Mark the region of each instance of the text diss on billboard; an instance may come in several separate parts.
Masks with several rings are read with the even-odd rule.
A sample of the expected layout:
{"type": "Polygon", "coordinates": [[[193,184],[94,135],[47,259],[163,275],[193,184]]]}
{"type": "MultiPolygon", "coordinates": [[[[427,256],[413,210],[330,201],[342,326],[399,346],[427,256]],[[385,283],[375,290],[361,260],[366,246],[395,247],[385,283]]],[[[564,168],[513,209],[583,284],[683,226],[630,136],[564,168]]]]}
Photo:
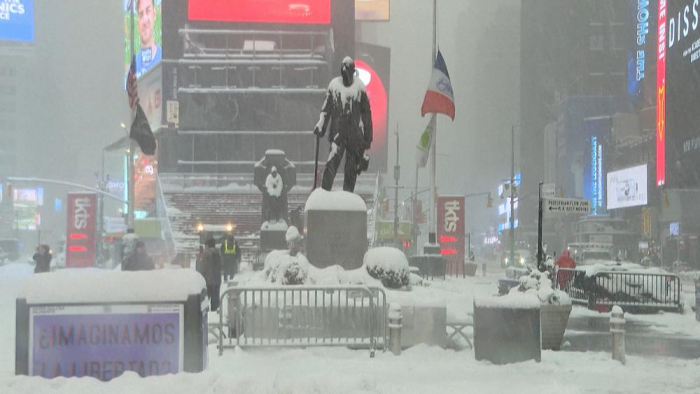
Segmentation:
{"type": "Polygon", "coordinates": [[[188,0],[188,16],[190,20],[237,22],[300,24],[329,24],[331,20],[331,9],[330,0],[306,0],[302,2],[295,0],[188,0]]]}
{"type": "Polygon", "coordinates": [[[674,0],[665,2],[660,0],[659,9],[659,21],[657,94],[658,106],[657,129],[657,183],[680,188],[696,187],[700,184],[697,169],[700,164],[700,123],[696,121],[700,99],[697,94],[700,90],[700,0],[674,0]]]}
{"type": "Polygon", "coordinates": [[[94,265],[95,253],[96,212],[97,196],[93,193],[70,193],[68,196],[67,207],[67,238],[66,261],[66,268],[92,267],[94,265]]]}
{"type": "Polygon", "coordinates": [[[34,27],[33,0],[0,0],[0,40],[8,40],[30,42],[34,42],[34,27]]]}
{"type": "Polygon", "coordinates": [[[30,375],[48,378],[89,376],[105,381],[119,376],[126,371],[137,372],[141,377],[175,373],[181,370],[182,356],[182,306],[168,306],[127,305],[123,306],[111,306],[111,313],[105,313],[103,306],[31,307],[30,375]]]}
{"type": "Polygon", "coordinates": [[[445,256],[446,262],[446,272],[453,274],[457,274],[464,271],[465,245],[465,225],[464,221],[465,215],[464,209],[465,201],[465,196],[439,196],[437,201],[438,205],[438,239],[441,249],[441,254],[445,256]]]}

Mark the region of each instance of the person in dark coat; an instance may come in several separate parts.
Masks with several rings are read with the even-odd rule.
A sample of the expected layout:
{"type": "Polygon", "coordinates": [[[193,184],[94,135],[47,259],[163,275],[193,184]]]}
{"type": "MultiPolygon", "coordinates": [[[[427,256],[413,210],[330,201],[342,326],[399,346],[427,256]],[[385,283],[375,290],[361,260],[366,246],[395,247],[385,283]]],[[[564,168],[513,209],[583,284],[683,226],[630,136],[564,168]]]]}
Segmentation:
{"type": "Polygon", "coordinates": [[[341,72],[342,77],[336,77],[330,82],[322,108],[319,121],[315,127],[314,134],[321,138],[329,128],[329,141],[331,145],[331,151],[327,161],[323,175],[322,184],[323,189],[330,191],[342,158],[345,156],[344,183],[343,190],[354,192],[355,185],[357,176],[361,169],[365,151],[369,150],[373,139],[373,129],[370,104],[364,83],[355,76],[355,64],[353,58],[345,57],[342,63],[341,72]]]}
{"type": "Polygon", "coordinates": [[[225,283],[230,275],[231,279],[237,274],[241,257],[240,249],[235,237],[232,233],[226,233],[223,238],[220,247],[223,263],[223,279],[225,283]]]}
{"type": "Polygon", "coordinates": [[[145,245],[144,241],[137,241],[135,244],[135,249],[132,255],[127,258],[122,266],[122,271],[130,271],[153,270],[155,269],[155,265],[152,259],[148,256],[145,245]]]}
{"type": "Polygon", "coordinates": [[[218,250],[216,248],[216,243],[214,238],[208,238],[205,243],[205,249],[200,266],[196,267],[205,280],[207,287],[207,291],[211,304],[211,311],[213,312],[218,310],[219,304],[219,291],[221,283],[222,269],[222,264],[221,257],[218,250]]]}
{"type": "Polygon", "coordinates": [[[52,257],[49,246],[44,244],[37,247],[37,250],[33,257],[33,259],[36,263],[34,271],[36,273],[42,273],[50,271],[50,265],[52,257]]]}

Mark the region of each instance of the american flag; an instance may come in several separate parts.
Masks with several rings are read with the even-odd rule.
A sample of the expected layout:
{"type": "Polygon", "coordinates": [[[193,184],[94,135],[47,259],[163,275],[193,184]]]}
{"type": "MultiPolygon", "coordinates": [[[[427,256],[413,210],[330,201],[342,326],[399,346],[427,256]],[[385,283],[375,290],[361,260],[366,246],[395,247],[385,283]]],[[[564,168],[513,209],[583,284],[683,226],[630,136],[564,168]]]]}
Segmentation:
{"type": "Polygon", "coordinates": [[[127,91],[129,103],[130,108],[135,111],[136,107],[139,102],[136,73],[136,66],[135,57],[133,57],[132,60],[127,79],[127,91]]]}

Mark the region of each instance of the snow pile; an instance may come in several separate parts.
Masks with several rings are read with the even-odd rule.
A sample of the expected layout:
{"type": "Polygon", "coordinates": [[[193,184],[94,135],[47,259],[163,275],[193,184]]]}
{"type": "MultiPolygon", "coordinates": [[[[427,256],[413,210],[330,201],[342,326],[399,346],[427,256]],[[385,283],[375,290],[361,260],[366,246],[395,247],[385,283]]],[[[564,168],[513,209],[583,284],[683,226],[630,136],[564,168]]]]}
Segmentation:
{"type": "Polygon", "coordinates": [[[312,192],[307,201],[305,207],[305,212],[314,211],[352,211],[367,212],[367,206],[360,196],[346,191],[335,191],[329,192],[318,187],[314,192],[312,192]]]}
{"type": "Polygon", "coordinates": [[[371,276],[381,281],[385,287],[392,288],[400,288],[409,284],[410,274],[409,263],[404,253],[398,249],[390,247],[380,247],[367,250],[363,260],[363,265],[371,276]]]}
{"type": "Polygon", "coordinates": [[[474,298],[474,306],[478,308],[503,309],[540,309],[540,304],[539,299],[531,294],[520,292],[512,292],[504,296],[498,297],[492,297],[474,298]]]}
{"type": "Polygon", "coordinates": [[[263,273],[266,279],[266,282],[278,285],[302,285],[306,283],[308,277],[310,264],[304,255],[299,252],[293,257],[288,250],[276,250],[269,253],[265,259],[263,273]]]}
{"type": "Polygon", "coordinates": [[[287,223],[283,220],[278,220],[280,221],[265,221],[261,226],[261,231],[287,231],[288,227],[287,223]]]}
{"type": "Polygon", "coordinates": [[[164,270],[129,272],[123,272],[84,268],[85,269],[69,269],[48,273],[33,275],[25,281],[17,298],[25,298],[29,304],[58,304],[91,303],[147,302],[187,301],[188,296],[201,293],[206,287],[204,278],[194,270],[164,270]]]}
{"type": "Polygon", "coordinates": [[[572,303],[570,298],[566,292],[552,289],[552,283],[549,277],[549,272],[541,272],[534,269],[529,275],[521,276],[519,280],[520,284],[510,290],[511,294],[535,295],[541,304],[558,305],[571,305],[572,303]]]}
{"type": "Polygon", "coordinates": [[[285,237],[287,243],[297,242],[301,241],[301,236],[298,230],[295,226],[290,226],[287,230],[285,237]]]}

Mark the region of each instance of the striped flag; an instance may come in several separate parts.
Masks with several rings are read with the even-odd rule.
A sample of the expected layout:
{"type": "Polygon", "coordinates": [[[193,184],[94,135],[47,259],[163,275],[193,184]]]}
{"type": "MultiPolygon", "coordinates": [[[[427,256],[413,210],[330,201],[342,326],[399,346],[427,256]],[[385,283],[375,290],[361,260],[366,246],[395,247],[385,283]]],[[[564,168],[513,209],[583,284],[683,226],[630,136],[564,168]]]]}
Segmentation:
{"type": "Polygon", "coordinates": [[[435,128],[436,114],[433,114],[429,123],[425,130],[422,134],[419,141],[418,145],[416,147],[416,163],[417,167],[424,168],[427,164],[431,147],[434,142],[434,132],[435,128]]]}
{"type": "Polygon", "coordinates": [[[447,115],[454,121],[455,113],[454,95],[447,67],[440,51],[438,50],[429,85],[422,104],[421,113],[423,117],[427,113],[438,113],[447,115]]]}
{"type": "Polygon", "coordinates": [[[127,90],[129,106],[132,110],[132,111],[136,111],[136,107],[139,102],[137,82],[136,73],[136,66],[135,57],[133,57],[129,70],[127,80],[127,90]]]}

